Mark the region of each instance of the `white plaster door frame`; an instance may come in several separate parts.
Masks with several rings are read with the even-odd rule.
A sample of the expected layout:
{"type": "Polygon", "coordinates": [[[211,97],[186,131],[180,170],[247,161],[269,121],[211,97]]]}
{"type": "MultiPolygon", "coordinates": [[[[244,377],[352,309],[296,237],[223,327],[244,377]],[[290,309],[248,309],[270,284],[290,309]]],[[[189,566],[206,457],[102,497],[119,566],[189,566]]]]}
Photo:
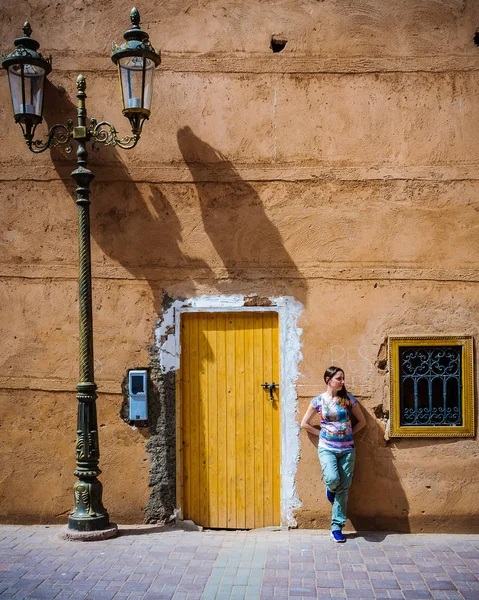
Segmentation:
{"type": "Polygon", "coordinates": [[[297,495],[295,479],[299,457],[299,427],[297,421],[297,397],[295,384],[299,373],[299,363],[302,357],[300,340],[301,330],[296,323],[303,309],[302,304],[292,297],[270,298],[270,306],[251,306],[250,302],[245,306],[245,297],[239,294],[231,296],[204,296],[183,300],[176,300],[164,314],[161,322],[156,331],[156,343],[160,356],[160,364],[163,372],[179,369],[181,357],[180,332],[181,314],[187,312],[260,312],[269,311],[278,312],[279,318],[281,411],[280,418],[281,455],[280,459],[281,526],[296,527],[294,512],[302,505],[297,495]]]}

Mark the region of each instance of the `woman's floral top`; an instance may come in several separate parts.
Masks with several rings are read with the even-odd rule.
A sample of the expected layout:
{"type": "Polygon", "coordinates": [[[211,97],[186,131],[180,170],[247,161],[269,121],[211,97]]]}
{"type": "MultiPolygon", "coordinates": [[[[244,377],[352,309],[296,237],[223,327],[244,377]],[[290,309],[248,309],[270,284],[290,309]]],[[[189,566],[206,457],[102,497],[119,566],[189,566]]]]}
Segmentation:
{"type": "Polygon", "coordinates": [[[353,406],[359,402],[350,394],[348,394],[349,398],[344,409],[339,403],[340,398],[334,398],[324,393],[312,399],[312,404],[321,416],[321,425],[319,439],[319,447],[338,452],[349,449],[354,447],[354,443],[350,416],[353,406]]]}

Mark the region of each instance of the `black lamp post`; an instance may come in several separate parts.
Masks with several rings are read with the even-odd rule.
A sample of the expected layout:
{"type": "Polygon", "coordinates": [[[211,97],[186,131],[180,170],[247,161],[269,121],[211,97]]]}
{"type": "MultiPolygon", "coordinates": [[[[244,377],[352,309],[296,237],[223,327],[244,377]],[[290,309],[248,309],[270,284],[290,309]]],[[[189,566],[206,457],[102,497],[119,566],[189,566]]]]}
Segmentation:
{"type": "Polygon", "coordinates": [[[67,153],[72,151],[72,139],[77,142],[77,167],[71,174],[77,185],[76,196],[79,219],[79,382],[77,386],[78,413],[77,424],[76,455],[77,467],[74,474],[78,479],[74,486],[74,508],[68,519],[67,537],[105,538],[116,535],[117,526],[109,522],[109,515],[102,502],[102,485],[97,477],[101,472],[99,468],[99,446],[96,409],[97,387],[94,381],[92,302],[89,199],[91,182],[95,175],[87,168],[88,151],[86,145],[90,140],[95,151],[99,144],[118,146],[124,149],[132,149],[139,141],[144,121],[150,117],[154,72],[161,59],[150,44],[148,34],[139,27],[140,15],[134,7],[130,14],[132,27],[124,33],[125,43],[120,46],[113,44],[112,60],[118,67],[124,114],[131,123],[132,135],[119,138],[113,125],[107,121],[87,120],[85,78],[80,74],[77,79],[77,126],[70,120],[65,124],[52,125],[45,141],[34,140],[35,129],[42,121],[43,102],[45,79],[52,69],[51,58],[45,59],[38,51],[40,44],[30,37],[32,31],[28,21],[23,26],[24,36],[15,40],[15,49],[8,55],[2,54],[2,66],[8,71],[15,121],[21,125],[26,144],[32,152],[39,153],[53,147],[64,146],[67,153]]]}

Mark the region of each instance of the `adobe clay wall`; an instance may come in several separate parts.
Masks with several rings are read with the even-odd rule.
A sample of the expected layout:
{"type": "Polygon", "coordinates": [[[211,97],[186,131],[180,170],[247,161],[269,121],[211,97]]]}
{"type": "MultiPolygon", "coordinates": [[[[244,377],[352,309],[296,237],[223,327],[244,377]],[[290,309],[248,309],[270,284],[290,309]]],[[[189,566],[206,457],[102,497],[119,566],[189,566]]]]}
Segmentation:
{"type": "MultiPolygon", "coordinates": [[[[98,413],[104,502],[112,521],[121,523],[166,520],[175,507],[174,378],[160,373],[154,347],[154,329],[171,299],[210,294],[256,294],[262,297],[294,296],[302,305],[302,360],[297,384],[298,422],[311,398],[323,390],[322,373],[331,362],[344,367],[350,389],[363,404],[369,428],[359,435],[357,467],[350,499],[351,525],[359,529],[394,529],[404,531],[479,531],[479,448],[477,439],[384,439],[385,416],[389,407],[389,382],[384,345],[389,334],[478,334],[479,52],[479,4],[473,0],[285,0],[167,1],[160,3],[145,0],[137,8],[154,47],[162,52],[162,63],[156,73],[152,115],[137,147],[129,153],[110,147],[89,155],[94,174],[91,209],[96,378],[99,388],[98,413]],[[125,377],[135,367],[150,368],[153,412],[147,428],[132,428],[125,422],[125,377]],[[281,52],[272,52],[271,39],[287,42],[281,52]]],[[[56,149],[33,157],[13,120],[6,73],[0,73],[0,198],[0,307],[0,521],[15,523],[63,523],[72,507],[77,373],[77,217],[71,173],[75,157],[56,149]]],[[[44,55],[54,57],[44,114],[47,126],[75,117],[75,83],[78,72],[86,76],[88,116],[112,121],[121,133],[129,133],[127,120],[122,117],[116,72],[109,58],[112,39],[120,44],[132,5],[122,0],[57,2],[9,0],[0,7],[0,46],[9,53],[27,18],[44,55]]],[[[298,429],[301,445],[295,488],[302,505],[295,514],[299,527],[327,527],[330,506],[324,497],[314,441],[298,429]]]]}

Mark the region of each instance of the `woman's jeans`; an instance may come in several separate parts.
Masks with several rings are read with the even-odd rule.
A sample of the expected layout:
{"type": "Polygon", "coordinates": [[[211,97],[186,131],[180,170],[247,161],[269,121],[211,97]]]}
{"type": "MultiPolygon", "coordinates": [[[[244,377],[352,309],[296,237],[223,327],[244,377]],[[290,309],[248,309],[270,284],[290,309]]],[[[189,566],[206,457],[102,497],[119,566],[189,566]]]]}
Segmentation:
{"type": "Polygon", "coordinates": [[[349,489],[352,479],[355,461],[355,449],[353,448],[338,452],[334,452],[319,446],[318,453],[323,474],[323,478],[326,488],[335,495],[332,511],[331,531],[342,529],[345,523],[349,489]]]}

